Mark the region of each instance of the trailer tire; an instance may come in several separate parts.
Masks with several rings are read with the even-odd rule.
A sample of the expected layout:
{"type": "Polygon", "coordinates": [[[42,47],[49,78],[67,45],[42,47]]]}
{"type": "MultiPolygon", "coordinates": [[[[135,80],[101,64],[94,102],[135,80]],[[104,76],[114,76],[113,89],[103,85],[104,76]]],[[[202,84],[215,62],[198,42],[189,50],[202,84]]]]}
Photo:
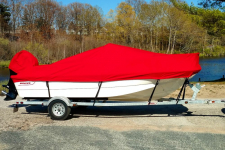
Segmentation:
{"type": "Polygon", "coordinates": [[[71,107],[67,106],[67,104],[63,101],[58,99],[53,101],[49,104],[48,108],[48,112],[51,118],[51,119],[56,120],[65,120],[69,115],[71,111],[71,107]]]}

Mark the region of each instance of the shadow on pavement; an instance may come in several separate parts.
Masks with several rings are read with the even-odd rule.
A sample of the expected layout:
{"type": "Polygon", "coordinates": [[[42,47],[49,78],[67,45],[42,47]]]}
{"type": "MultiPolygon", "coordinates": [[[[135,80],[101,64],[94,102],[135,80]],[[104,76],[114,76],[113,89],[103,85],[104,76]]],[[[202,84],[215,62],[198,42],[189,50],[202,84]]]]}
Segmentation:
{"type": "Polygon", "coordinates": [[[96,115],[93,117],[110,118],[116,118],[120,117],[123,118],[142,117],[165,117],[165,115],[170,116],[203,116],[216,117],[214,116],[221,117],[225,117],[225,116],[219,115],[204,115],[192,114],[193,112],[188,111],[188,108],[182,105],[152,105],[150,106],[128,106],[122,107],[124,106],[118,107],[88,107],[85,109],[81,109],[73,108],[71,111],[71,115],[72,113],[73,117],[78,117],[79,115],[83,117],[90,117],[94,115],[96,115]]]}
{"type": "Polygon", "coordinates": [[[80,114],[85,115],[93,115],[97,116],[97,117],[101,115],[101,117],[113,116],[116,117],[130,117],[134,116],[135,117],[139,116],[142,117],[147,117],[145,116],[140,116],[143,115],[164,114],[168,115],[168,116],[172,115],[176,115],[181,114],[188,111],[188,108],[183,106],[184,105],[177,105],[163,106],[165,105],[158,106],[160,105],[156,106],[150,105],[152,106],[126,106],[108,107],[89,107],[82,109],[82,107],[77,109],[78,108],[73,108],[71,112],[71,114],[78,115],[80,114]]]}
{"type": "Polygon", "coordinates": [[[26,109],[27,112],[30,113],[48,113],[48,109],[47,111],[48,107],[46,106],[27,106],[26,109]]]}
{"type": "MultiPolygon", "coordinates": [[[[163,105],[159,106],[130,106],[110,107],[73,107],[71,110],[71,114],[72,114],[71,118],[78,117],[82,115],[82,117],[100,117],[98,116],[105,117],[109,117],[111,118],[112,116],[117,118],[118,117],[148,117],[154,114],[154,115],[157,114],[163,115],[163,114],[168,116],[173,115],[177,115],[188,112],[188,108],[183,106],[184,105],[174,105],[166,106],[163,105]],[[148,116],[141,116],[143,115],[150,115],[148,116]]],[[[40,115],[43,115],[43,113],[48,113],[47,107],[45,106],[29,106],[25,107],[27,113],[30,114],[36,114],[40,113],[40,115]]]]}

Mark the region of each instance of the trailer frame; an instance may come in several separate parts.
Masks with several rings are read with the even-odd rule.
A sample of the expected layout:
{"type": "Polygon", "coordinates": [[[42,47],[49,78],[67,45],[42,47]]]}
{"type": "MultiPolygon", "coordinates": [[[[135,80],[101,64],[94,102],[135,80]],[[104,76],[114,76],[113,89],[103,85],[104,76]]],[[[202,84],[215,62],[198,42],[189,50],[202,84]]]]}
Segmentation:
{"type": "MultiPolygon", "coordinates": [[[[109,101],[106,99],[98,99],[98,94],[100,90],[101,86],[101,81],[99,84],[99,88],[95,97],[91,101],[90,98],[86,102],[85,99],[82,101],[76,101],[76,100],[61,96],[51,97],[53,98],[39,99],[31,99],[27,99],[27,101],[18,101],[13,105],[14,107],[14,112],[17,112],[19,107],[25,106],[28,105],[38,105],[47,106],[48,108],[48,112],[52,120],[62,120],[66,119],[69,115],[72,107],[85,106],[98,106],[102,107],[107,106],[107,107],[120,106],[138,106],[159,105],[177,105],[198,104],[225,104],[225,98],[223,99],[196,99],[197,95],[197,94],[204,85],[202,87],[198,82],[195,87],[193,84],[189,84],[188,80],[186,79],[179,93],[177,98],[171,98],[160,100],[152,101],[152,97],[154,93],[154,89],[153,91],[148,101],[144,102],[139,102],[125,101],[127,102],[119,101],[109,101]],[[191,99],[184,99],[185,93],[185,89],[187,85],[190,86],[194,93],[191,99]],[[182,99],[179,99],[182,93],[183,91],[183,94],[182,99]]],[[[159,81],[158,79],[156,84],[155,89],[159,81]]]]}

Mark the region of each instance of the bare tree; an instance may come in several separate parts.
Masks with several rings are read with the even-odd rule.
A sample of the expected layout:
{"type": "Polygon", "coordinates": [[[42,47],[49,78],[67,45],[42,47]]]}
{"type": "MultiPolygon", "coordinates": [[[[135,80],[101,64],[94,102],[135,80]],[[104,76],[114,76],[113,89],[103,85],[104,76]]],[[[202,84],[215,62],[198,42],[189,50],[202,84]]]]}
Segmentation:
{"type": "Polygon", "coordinates": [[[51,37],[51,31],[53,27],[57,12],[60,10],[58,3],[54,1],[50,0],[37,0],[36,4],[37,18],[36,23],[37,21],[37,26],[40,32],[42,32],[44,37],[47,39],[50,39],[51,37]]]}
{"type": "Polygon", "coordinates": [[[24,8],[24,10],[22,18],[22,26],[26,33],[29,33],[30,37],[30,40],[33,41],[33,31],[34,33],[37,29],[37,23],[36,25],[37,15],[36,4],[34,3],[27,3],[29,4],[25,4],[23,8],[24,8]]]}
{"type": "Polygon", "coordinates": [[[68,13],[68,8],[64,6],[60,6],[60,8],[56,15],[57,16],[55,20],[56,27],[60,30],[64,30],[65,31],[68,27],[69,20],[68,17],[69,19],[68,15],[69,11],[68,13]]]}
{"type": "Polygon", "coordinates": [[[141,5],[144,4],[146,4],[146,1],[144,0],[126,0],[127,3],[131,5],[134,9],[136,14],[138,15],[141,9],[141,5]]]}
{"type": "MultiPolygon", "coordinates": [[[[73,32],[75,32],[76,35],[79,35],[79,39],[82,46],[83,44],[83,34],[85,23],[85,19],[84,21],[85,15],[84,16],[85,12],[84,4],[79,3],[75,2],[76,3],[73,3],[68,6],[69,16],[69,30],[73,32]]],[[[81,48],[81,53],[83,50],[83,45],[81,48]]]]}
{"type": "Polygon", "coordinates": [[[21,15],[23,10],[21,9],[23,9],[22,6],[23,0],[9,0],[8,2],[10,9],[11,15],[11,19],[10,21],[12,25],[13,32],[15,35],[15,32],[16,28],[20,26],[21,24],[21,15]]]}

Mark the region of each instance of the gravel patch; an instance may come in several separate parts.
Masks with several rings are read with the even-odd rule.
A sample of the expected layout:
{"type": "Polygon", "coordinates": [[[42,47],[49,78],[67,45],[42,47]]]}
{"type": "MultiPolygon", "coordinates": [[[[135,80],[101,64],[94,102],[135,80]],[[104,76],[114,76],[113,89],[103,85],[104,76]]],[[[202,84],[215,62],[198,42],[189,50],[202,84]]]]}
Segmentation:
{"type": "MultiPolygon", "coordinates": [[[[0,107],[1,118],[0,123],[0,131],[7,131],[28,130],[33,127],[38,126],[77,126],[75,127],[83,126],[89,126],[118,131],[126,131],[138,129],[141,130],[150,129],[148,130],[169,131],[194,132],[205,133],[210,133],[225,134],[225,110],[224,106],[220,104],[204,105],[181,105],[159,106],[149,106],[127,107],[88,107],[85,109],[81,109],[73,108],[72,113],[67,120],[61,121],[55,121],[50,119],[47,112],[47,107],[37,106],[31,106],[20,108],[18,112],[14,113],[12,111],[11,102],[7,102],[9,107],[0,107]]],[[[0,102],[0,104],[4,102],[0,102]]]]}

